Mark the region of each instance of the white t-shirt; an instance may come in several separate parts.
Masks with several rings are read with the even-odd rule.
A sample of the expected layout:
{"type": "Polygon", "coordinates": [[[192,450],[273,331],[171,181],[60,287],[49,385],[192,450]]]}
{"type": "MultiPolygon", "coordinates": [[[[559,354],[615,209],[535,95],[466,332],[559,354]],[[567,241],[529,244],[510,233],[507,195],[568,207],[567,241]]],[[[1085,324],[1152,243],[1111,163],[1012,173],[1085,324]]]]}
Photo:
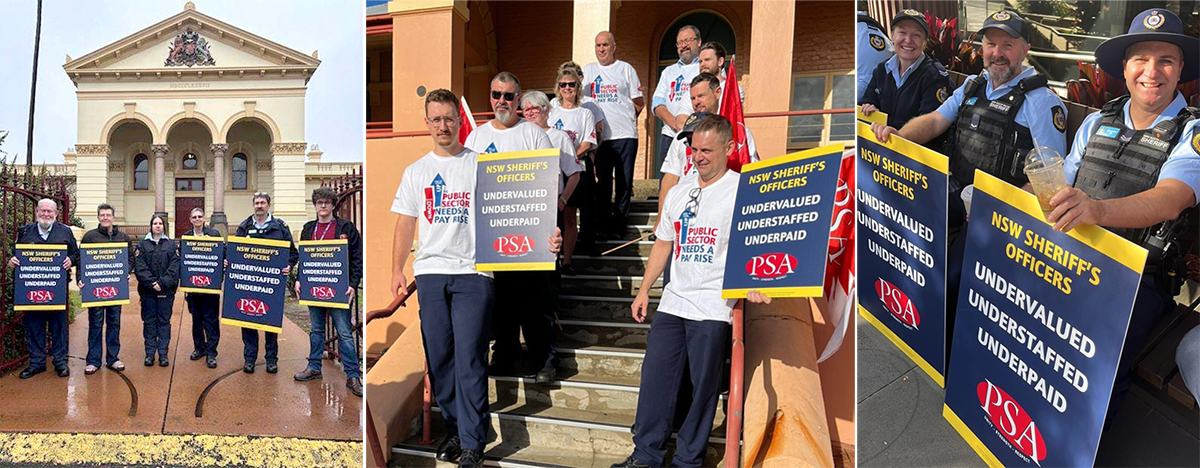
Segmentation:
{"type": "Polygon", "coordinates": [[[592,112],[582,107],[568,109],[561,107],[552,107],[549,113],[548,122],[550,127],[564,132],[569,136],[576,147],[585,142],[589,142],[595,147],[597,142],[594,117],[592,112]]]}
{"type": "MultiPolygon", "coordinates": [[[[686,139],[674,139],[669,147],[661,169],[663,173],[667,173],[675,175],[681,178],[695,176],[697,172],[693,164],[691,147],[686,143],[686,139]]],[[[757,152],[752,133],[746,127],[747,145],[749,149],[751,163],[759,160],[759,156],[757,152]]]]}
{"type": "MultiPolygon", "coordinates": [[[[605,121],[606,117],[600,107],[595,103],[593,99],[585,95],[581,97],[579,106],[592,112],[594,120],[597,123],[605,121]]],[[[561,107],[561,103],[557,97],[553,97],[550,102],[551,108],[561,107]]]]}
{"type": "Polygon", "coordinates": [[[660,240],[672,243],[671,280],[664,289],[657,311],[690,320],[710,320],[732,323],[732,308],[737,300],[721,299],[721,294],[732,220],[740,175],[728,170],[716,182],[700,190],[694,216],[686,216],[684,212],[691,198],[690,194],[699,187],[699,177],[684,178],[667,193],[663,208],[663,214],[656,229],[656,236],[660,240]]]}
{"type": "Polygon", "coordinates": [[[419,246],[414,258],[413,268],[416,276],[431,274],[475,274],[475,223],[474,202],[477,168],[477,153],[466,148],[458,154],[450,157],[437,156],[432,151],[406,168],[390,210],[401,215],[417,218],[419,246]]]}
{"type": "MultiPolygon", "coordinates": [[[[699,63],[696,59],[690,64],[684,65],[677,61],[663,70],[653,96],[655,100],[660,99],[664,100],[667,110],[674,116],[693,113],[690,95],[690,81],[699,74],[699,63]]],[[[673,137],[678,133],[665,123],[660,134],[673,137]]]]}
{"type": "Polygon", "coordinates": [[[637,115],[633,100],[643,97],[643,88],[635,69],[626,62],[617,60],[606,67],[596,63],[591,63],[584,66],[584,96],[593,99],[603,113],[606,122],[601,140],[637,138],[637,115]]]}
{"type": "Polygon", "coordinates": [[[546,132],[553,146],[560,150],[560,157],[559,159],[560,169],[563,176],[558,178],[558,194],[561,195],[564,189],[564,178],[581,171],[582,170],[576,158],[575,151],[575,147],[566,133],[550,127],[546,132]]]}
{"type": "Polygon", "coordinates": [[[545,132],[537,125],[521,119],[517,124],[501,131],[492,126],[494,121],[490,121],[480,126],[470,133],[464,145],[479,154],[509,152],[553,148],[545,132]]]}

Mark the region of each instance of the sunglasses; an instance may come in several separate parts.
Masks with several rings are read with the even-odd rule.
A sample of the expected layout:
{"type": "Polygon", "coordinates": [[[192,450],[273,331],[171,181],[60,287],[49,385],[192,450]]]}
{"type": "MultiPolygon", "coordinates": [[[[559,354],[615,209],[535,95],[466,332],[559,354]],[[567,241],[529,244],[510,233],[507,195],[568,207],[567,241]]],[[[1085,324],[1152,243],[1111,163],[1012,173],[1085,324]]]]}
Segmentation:
{"type": "Polygon", "coordinates": [[[576,88],[578,84],[577,82],[559,82],[558,85],[559,88],[576,88]]]}
{"type": "Polygon", "coordinates": [[[511,92],[507,92],[491,91],[491,98],[497,100],[512,101],[516,98],[516,93],[511,92]]]}
{"type": "Polygon", "coordinates": [[[698,187],[691,189],[688,195],[689,196],[689,200],[685,207],[684,213],[689,213],[692,218],[698,215],[698,211],[702,189],[698,187]]]}

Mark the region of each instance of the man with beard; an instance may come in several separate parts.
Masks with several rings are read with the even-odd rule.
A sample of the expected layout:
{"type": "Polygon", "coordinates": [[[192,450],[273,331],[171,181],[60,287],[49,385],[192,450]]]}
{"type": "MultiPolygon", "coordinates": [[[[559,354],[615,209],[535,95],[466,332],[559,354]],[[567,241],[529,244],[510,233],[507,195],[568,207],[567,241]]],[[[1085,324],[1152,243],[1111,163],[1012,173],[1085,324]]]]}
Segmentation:
{"type": "MultiPolygon", "coordinates": [[[[516,271],[495,273],[495,310],[492,322],[492,335],[495,340],[490,367],[491,375],[504,375],[517,373],[528,376],[536,375],[539,381],[553,381],[557,359],[553,344],[554,332],[551,321],[557,307],[556,294],[557,273],[553,271],[516,271]],[[519,369],[517,363],[521,353],[520,336],[525,338],[527,356],[535,369],[519,369]]],[[[500,72],[490,83],[490,102],[497,117],[472,131],[463,146],[479,154],[508,152],[554,148],[548,136],[537,124],[521,119],[516,112],[521,89],[518,78],[509,72],[500,72]]]]}
{"type": "MultiPolygon", "coordinates": [[[[298,252],[293,242],[293,237],[288,226],[283,220],[274,217],[270,214],[271,196],[265,192],[257,192],[253,196],[254,213],[237,226],[236,236],[280,240],[286,240],[289,245],[289,256],[287,265],[282,271],[282,275],[286,278],[298,260],[298,252]]],[[[251,328],[242,328],[242,337],[244,348],[244,362],[243,373],[254,373],[259,345],[258,331],[251,328]]],[[[273,374],[278,372],[278,334],[264,331],[266,372],[273,374]]]]}
{"type": "MultiPolygon", "coordinates": [[[[122,371],[126,368],[118,357],[120,349],[120,318],[122,306],[117,305],[99,307],[88,307],[88,351],[86,357],[85,375],[91,375],[98,371],[101,364],[102,351],[104,351],[105,363],[111,370],[122,371]]],[[[98,227],[85,233],[82,239],[82,244],[99,243],[128,243],[128,236],[114,224],[115,210],[113,206],[103,203],[97,207],[98,227]]],[[[79,286],[83,287],[82,275],[77,271],[79,286]]],[[[125,266],[129,272],[129,265],[125,266]]]]}
{"type": "Polygon", "coordinates": [[[1167,9],[1154,8],[1141,12],[1131,23],[1129,33],[1112,38],[1098,46],[1095,53],[1099,67],[1111,77],[1123,77],[1129,94],[1117,98],[1083,120],[1063,165],[1068,187],[1051,198],[1052,211],[1046,218],[1059,230],[1066,232],[1081,224],[1096,224],[1146,248],[1149,254],[1134,305],[1108,413],[1110,420],[1133,382],[1128,372],[1139,349],[1163,314],[1172,310],[1187,270],[1184,257],[1194,238],[1197,195],[1200,191],[1200,139],[1196,132],[1200,125],[1200,109],[1186,106],[1185,96],[1177,90],[1177,85],[1200,78],[1200,39],[1186,34],[1181,19],[1167,9]]]}
{"type": "MultiPolygon", "coordinates": [[[[48,327],[52,344],[51,354],[56,372],[59,377],[69,377],[67,358],[68,338],[67,310],[58,311],[41,311],[27,312],[24,316],[24,325],[26,329],[26,342],[30,355],[29,366],[18,375],[22,379],[28,379],[46,370],[46,332],[48,327]]],[[[35,214],[38,221],[23,226],[18,234],[9,263],[14,268],[19,265],[15,249],[15,244],[58,244],[67,246],[67,254],[61,266],[67,271],[79,261],[79,251],[70,227],[56,221],[59,213],[56,201],[47,198],[39,200],[35,214]]]]}
{"type": "Polygon", "coordinates": [[[879,141],[886,142],[892,133],[919,144],[926,144],[949,130],[944,152],[949,158],[948,229],[952,234],[947,252],[946,309],[948,350],[954,322],[965,241],[966,210],[961,195],[963,188],[973,183],[975,169],[979,169],[1018,187],[1029,188],[1029,181],[1023,170],[1027,154],[1038,144],[1065,155],[1066,110],[1061,100],[1048,86],[1045,75],[1037,75],[1032,67],[1022,65],[1031,47],[1023,35],[1026,23],[1015,12],[999,11],[989,16],[980,31],[985,69],[982,74],[970,76],[936,111],[911,119],[900,129],[875,123],[871,127],[879,141]]]}
{"type": "Polygon", "coordinates": [[[691,25],[685,25],[678,30],[676,43],[679,60],[667,67],[661,72],[659,81],[653,94],[651,106],[653,114],[662,122],[662,129],[657,148],[657,160],[665,159],[666,151],[689,115],[693,112],[688,97],[688,90],[692,79],[699,74],[699,62],[697,58],[701,41],[699,29],[691,25]]]}

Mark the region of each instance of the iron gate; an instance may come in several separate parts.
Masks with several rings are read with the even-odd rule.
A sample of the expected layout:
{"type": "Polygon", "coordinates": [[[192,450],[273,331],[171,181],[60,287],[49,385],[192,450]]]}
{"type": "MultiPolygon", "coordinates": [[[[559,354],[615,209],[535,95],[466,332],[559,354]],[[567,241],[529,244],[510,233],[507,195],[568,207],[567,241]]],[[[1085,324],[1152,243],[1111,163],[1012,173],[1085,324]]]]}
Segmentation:
{"type": "MultiPolygon", "coordinates": [[[[321,186],[333,189],[337,197],[333,213],[339,218],[353,222],[355,226],[361,233],[363,228],[363,175],[361,166],[344,175],[335,178],[323,180],[321,186]]],[[[363,357],[361,314],[361,290],[356,294],[351,306],[351,326],[354,331],[355,346],[359,353],[360,361],[363,357]]],[[[336,330],[333,325],[331,316],[327,316],[326,323],[326,338],[325,348],[328,355],[340,360],[336,330]]],[[[365,376],[365,369],[361,360],[360,366],[365,376]]]]}
{"type": "Polygon", "coordinates": [[[30,172],[8,164],[0,159],[0,375],[21,366],[29,357],[25,341],[24,312],[13,311],[13,270],[7,266],[19,227],[36,221],[35,212],[39,199],[48,198],[54,200],[60,207],[60,222],[68,224],[70,217],[70,185],[66,177],[36,171],[30,172]]]}

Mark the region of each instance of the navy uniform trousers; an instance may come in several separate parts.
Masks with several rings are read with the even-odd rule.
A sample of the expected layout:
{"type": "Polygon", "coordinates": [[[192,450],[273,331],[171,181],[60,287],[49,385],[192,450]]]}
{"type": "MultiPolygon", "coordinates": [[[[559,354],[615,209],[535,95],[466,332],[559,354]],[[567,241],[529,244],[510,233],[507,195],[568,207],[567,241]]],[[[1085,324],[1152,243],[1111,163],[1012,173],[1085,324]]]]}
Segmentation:
{"type": "Polygon", "coordinates": [[[486,364],[494,289],[492,278],[476,274],[444,275],[419,275],[416,280],[418,294],[420,323],[432,391],[445,420],[448,436],[459,435],[462,449],[483,450],[487,442],[488,421],[488,375],[486,364]]]}
{"type": "Polygon", "coordinates": [[[722,321],[684,319],[659,310],[653,317],[643,366],[635,424],[633,458],[651,466],[662,466],[676,413],[679,389],[686,376],[690,375],[691,391],[691,402],[685,418],[679,428],[676,449],[671,465],[686,468],[701,466],[712,428],[724,373],[724,363],[732,325],[722,321]]]}

